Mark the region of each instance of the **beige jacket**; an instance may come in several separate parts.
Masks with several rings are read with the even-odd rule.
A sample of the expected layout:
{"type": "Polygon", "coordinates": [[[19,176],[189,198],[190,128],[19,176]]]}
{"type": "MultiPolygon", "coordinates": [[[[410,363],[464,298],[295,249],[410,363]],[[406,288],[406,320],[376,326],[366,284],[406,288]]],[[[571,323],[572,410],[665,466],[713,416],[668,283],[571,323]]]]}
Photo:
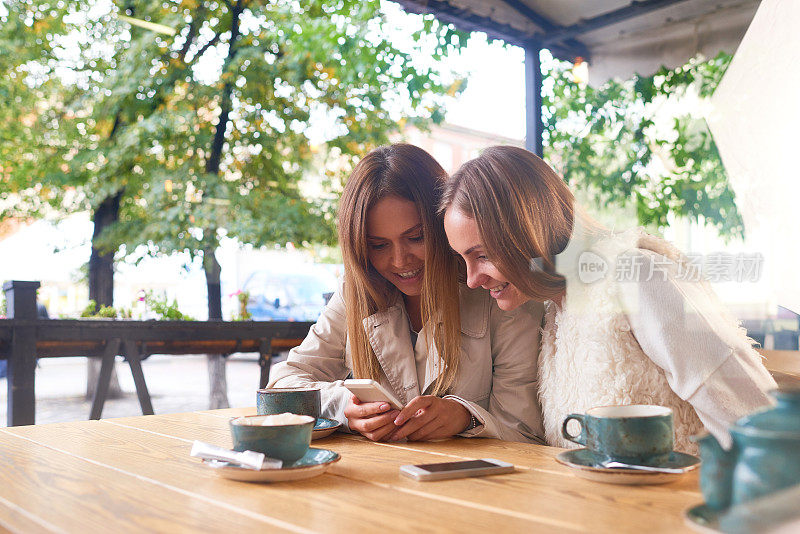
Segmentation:
{"type": "MultiPolygon", "coordinates": [[[[471,290],[462,285],[460,292],[462,356],[459,373],[448,397],[461,402],[482,424],[461,435],[469,437],[478,436],[525,442],[542,442],[543,430],[541,413],[537,398],[537,360],[543,306],[538,303],[527,304],[512,312],[501,311],[485,290],[471,290]]],[[[323,416],[335,419],[348,425],[344,412],[351,395],[341,382],[352,375],[352,363],[346,331],[346,311],[341,289],[333,295],[328,305],[301,345],[291,350],[287,360],[273,366],[269,387],[321,387],[323,416]]],[[[403,300],[398,298],[392,306],[364,319],[363,323],[371,345],[381,365],[382,373],[379,381],[405,403],[426,392],[438,374],[436,348],[431,346],[428,356],[428,365],[434,368],[436,372],[428,373],[424,384],[418,384],[416,365],[403,300]]]]}

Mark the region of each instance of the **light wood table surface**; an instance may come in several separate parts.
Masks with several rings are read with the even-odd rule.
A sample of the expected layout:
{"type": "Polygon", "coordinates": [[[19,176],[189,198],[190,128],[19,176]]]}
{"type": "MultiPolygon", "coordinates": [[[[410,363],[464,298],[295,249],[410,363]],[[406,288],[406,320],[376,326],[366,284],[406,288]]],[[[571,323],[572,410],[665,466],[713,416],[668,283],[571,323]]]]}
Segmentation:
{"type": "Polygon", "coordinates": [[[244,483],[222,479],[188,454],[194,439],[231,448],[228,417],[256,412],[254,408],[210,411],[4,428],[0,431],[0,528],[23,532],[414,532],[685,532],[682,510],[701,502],[696,470],[667,485],[641,486],[617,486],[580,479],[553,458],[562,449],[484,439],[457,439],[434,443],[377,444],[352,435],[338,433],[312,443],[314,447],[332,449],[343,457],[324,474],[307,480],[269,484],[244,483]],[[491,457],[514,463],[518,470],[514,474],[433,482],[418,482],[399,475],[399,465],[480,458],[491,457]]]}

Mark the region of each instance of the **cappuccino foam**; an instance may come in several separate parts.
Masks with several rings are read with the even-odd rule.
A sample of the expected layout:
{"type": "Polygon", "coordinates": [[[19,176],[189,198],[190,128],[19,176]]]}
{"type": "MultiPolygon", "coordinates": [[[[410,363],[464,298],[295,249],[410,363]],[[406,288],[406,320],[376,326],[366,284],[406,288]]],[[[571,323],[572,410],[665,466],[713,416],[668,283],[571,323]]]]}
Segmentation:
{"type": "Polygon", "coordinates": [[[282,426],[303,424],[313,422],[314,418],[304,415],[299,415],[290,413],[286,413],[254,417],[241,418],[235,422],[239,424],[251,426],[282,426]]]}

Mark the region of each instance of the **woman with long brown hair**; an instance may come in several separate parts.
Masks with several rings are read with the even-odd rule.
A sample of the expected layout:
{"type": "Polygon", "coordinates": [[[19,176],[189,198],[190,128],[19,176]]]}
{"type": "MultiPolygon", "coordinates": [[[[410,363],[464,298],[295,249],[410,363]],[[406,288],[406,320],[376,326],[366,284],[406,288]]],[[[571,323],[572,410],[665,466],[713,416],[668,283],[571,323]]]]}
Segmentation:
{"type": "Polygon", "coordinates": [[[449,181],[440,206],[450,244],[466,261],[468,286],[486,288],[502,310],[512,310],[532,301],[544,302],[546,308],[538,366],[538,383],[547,443],[565,447],[575,446],[562,435],[562,422],[569,413],[579,413],[595,406],[618,404],[657,404],[672,408],[675,419],[677,449],[687,451],[697,450],[688,438],[704,426],[724,443],[730,443],[726,427],[738,418],[769,402],[764,393],[776,385],[746,337],[684,255],[666,242],[637,229],[612,235],[580,211],[567,185],[542,159],[518,147],[500,146],[487,149],[482,155],[464,164],[449,181]]]}
{"type": "Polygon", "coordinates": [[[375,149],[359,162],[345,185],[339,207],[339,239],[345,267],[344,281],[301,346],[291,351],[287,361],[274,366],[270,387],[318,387],[322,390],[323,416],[333,418],[373,440],[438,439],[454,435],[491,437],[517,441],[541,440],[541,424],[535,386],[529,379],[536,366],[527,353],[538,344],[542,306],[530,305],[510,313],[501,311],[484,292],[471,290],[459,282],[459,262],[449,248],[441,219],[436,212],[447,174],[426,151],[412,145],[396,144],[375,149]],[[348,377],[374,379],[390,390],[406,405],[402,411],[393,410],[384,402],[362,403],[341,384],[348,377]]]}

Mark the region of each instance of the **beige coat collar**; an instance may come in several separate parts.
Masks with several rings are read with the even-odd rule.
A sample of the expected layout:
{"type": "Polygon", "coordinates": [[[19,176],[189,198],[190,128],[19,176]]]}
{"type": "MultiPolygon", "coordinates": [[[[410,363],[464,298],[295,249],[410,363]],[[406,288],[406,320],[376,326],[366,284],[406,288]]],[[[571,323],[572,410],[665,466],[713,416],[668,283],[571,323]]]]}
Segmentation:
{"type": "MultiPolygon", "coordinates": [[[[369,342],[385,374],[395,393],[406,403],[426,390],[441,372],[438,352],[433,344],[429,349],[428,360],[434,371],[428,373],[421,389],[418,384],[414,354],[414,348],[411,343],[408,321],[403,300],[398,294],[391,305],[386,309],[365,318],[362,323],[369,342]]],[[[461,329],[461,333],[472,338],[482,338],[487,334],[489,318],[489,301],[478,292],[460,284],[459,288],[461,329]]]]}

